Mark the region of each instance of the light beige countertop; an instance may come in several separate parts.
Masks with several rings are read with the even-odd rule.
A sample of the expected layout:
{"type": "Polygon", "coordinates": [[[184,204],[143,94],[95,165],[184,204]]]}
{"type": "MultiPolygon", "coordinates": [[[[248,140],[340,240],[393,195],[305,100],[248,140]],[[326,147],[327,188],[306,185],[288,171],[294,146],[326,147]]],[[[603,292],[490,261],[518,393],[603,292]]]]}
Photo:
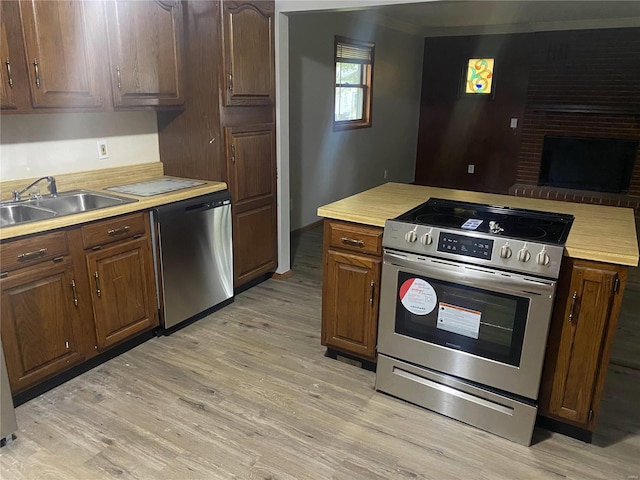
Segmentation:
{"type": "MultiPolygon", "coordinates": [[[[149,209],[162,205],[226,189],[227,185],[223,182],[203,181],[202,185],[187,188],[167,193],[145,197],[109,191],[105,188],[163,178],[178,178],[164,176],[162,162],[145,164],[55,176],[58,189],[61,193],[72,190],[85,189],[117,196],[136,199],[136,202],[38,221],[0,228],[0,240],[5,240],[75,225],[125,214],[149,209]]],[[[0,183],[0,191],[3,199],[6,199],[12,190],[24,188],[32,179],[22,179],[0,183]]],[[[46,181],[41,184],[42,191],[46,191],[46,181]]]]}
{"type": "Polygon", "coordinates": [[[560,213],[571,214],[575,217],[565,248],[565,255],[575,258],[629,266],[637,266],[639,257],[637,234],[633,209],[510,196],[397,183],[387,183],[382,185],[318,208],[317,212],[318,216],[375,226],[383,227],[387,219],[394,218],[426,201],[431,197],[560,213]]]}

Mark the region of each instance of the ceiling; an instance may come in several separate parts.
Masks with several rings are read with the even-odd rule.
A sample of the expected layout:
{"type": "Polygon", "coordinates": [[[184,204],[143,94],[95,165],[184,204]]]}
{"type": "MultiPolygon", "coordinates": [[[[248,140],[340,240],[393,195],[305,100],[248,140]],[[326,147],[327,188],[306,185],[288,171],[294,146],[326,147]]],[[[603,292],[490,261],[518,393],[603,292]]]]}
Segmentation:
{"type": "Polygon", "coordinates": [[[640,26],[640,0],[618,1],[584,1],[574,0],[564,1],[532,0],[509,1],[486,1],[482,0],[444,1],[427,1],[370,7],[358,13],[375,17],[376,23],[418,34],[437,35],[520,32],[565,29],[600,28],[640,26]]]}

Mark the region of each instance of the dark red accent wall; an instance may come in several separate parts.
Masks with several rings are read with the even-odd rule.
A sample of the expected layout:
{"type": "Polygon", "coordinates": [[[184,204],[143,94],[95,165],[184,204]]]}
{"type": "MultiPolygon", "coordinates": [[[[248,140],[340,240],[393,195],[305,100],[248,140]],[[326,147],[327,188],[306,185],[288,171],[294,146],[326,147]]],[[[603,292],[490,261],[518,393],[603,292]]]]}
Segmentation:
{"type": "MultiPolygon", "coordinates": [[[[543,32],[522,34],[427,38],[425,44],[421,105],[415,181],[419,184],[507,194],[513,184],[537,185],[544,134],[605,138],[640,139],[640,53],[640,28],[619,29],[543,32]],[[468,98],[460,94],[461,76],[467,59],[478,56],[495,57],[495,98],[468,98]],[[511,117],[519,118],[516,131],[508,127],[511,117]],[[475,174],[467,174],[468,164],[475,164],[475,174]]],[[[640,148],[629,193],[640,196],[640,148]]]]}

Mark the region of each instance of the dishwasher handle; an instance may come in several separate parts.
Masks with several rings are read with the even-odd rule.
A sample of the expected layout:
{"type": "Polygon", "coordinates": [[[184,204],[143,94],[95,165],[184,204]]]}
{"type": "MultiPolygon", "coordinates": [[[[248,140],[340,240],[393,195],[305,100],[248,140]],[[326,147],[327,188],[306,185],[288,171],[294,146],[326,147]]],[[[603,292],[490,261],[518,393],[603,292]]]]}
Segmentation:
{"type": "Polygon", "coordinates": [[[180,201],[157,207],[154,210],[157,221],[161,222],[169,220],[173,218],[204,211],[214,208],[231,205],[231,199],[228,190],[225,190],[185,200],[180,201]]]}
{"type": "Polygon", "coordinates": [[[212,203],[204,203],[197,205],[189,206],[184,209],[185,214],[195,213],[206,210],[217,207],[216,206],[216,205],[212,203]]]}

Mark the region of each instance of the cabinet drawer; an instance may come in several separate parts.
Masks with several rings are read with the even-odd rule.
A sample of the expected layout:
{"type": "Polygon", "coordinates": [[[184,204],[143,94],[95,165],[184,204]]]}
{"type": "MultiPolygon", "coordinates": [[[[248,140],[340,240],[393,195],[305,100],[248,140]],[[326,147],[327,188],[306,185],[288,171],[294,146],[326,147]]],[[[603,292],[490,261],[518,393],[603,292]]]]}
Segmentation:
{"type": "Polygon", "coordinates": [[[143,212],[135,214],[128,215],[98,222],[84,226],[81,230],[83,243],[85,250],[95,246],[102,245],[116,241],[136,235],[144,234],[146,230],[147,217],[143,212]]]}
{"type": "Polygon", "coordinates": [[[362,252],[377,255],[381,255],[382,251],[382,235],[383,231],[381,228],[357,225],[349,223],[330,221],[326,224],[329,231],[329,242],[331,246],[348,250],[362,252]]]}
{"type": "Polygon", "coordinates": [[[65,231],[60,231],[51,233],[39,235],[24,239],[15,240],[2,244],[0,260],[2,266],[0,271],[4,272],[39,263],[68,253],[67,236],[65,231]]]}

